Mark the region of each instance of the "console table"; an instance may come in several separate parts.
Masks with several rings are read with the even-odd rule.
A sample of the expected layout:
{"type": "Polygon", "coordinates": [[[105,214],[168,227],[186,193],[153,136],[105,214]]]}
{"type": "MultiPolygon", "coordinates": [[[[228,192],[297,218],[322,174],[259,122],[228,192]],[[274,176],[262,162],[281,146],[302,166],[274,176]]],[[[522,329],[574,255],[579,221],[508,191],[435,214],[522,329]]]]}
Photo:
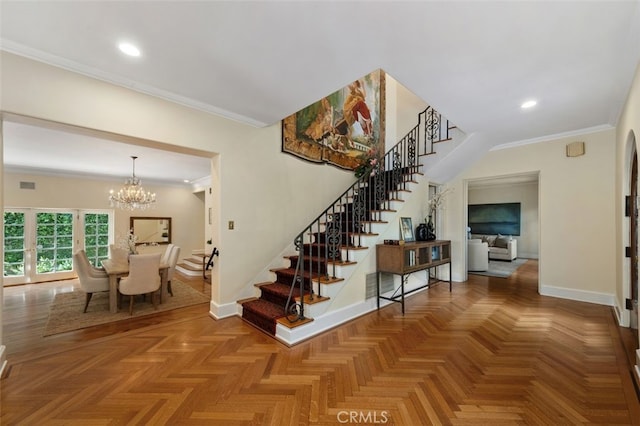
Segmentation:
{"type": "Polygon", "coordinates": [[[449,291],[451,291],[451,240],[436,240],[420,242],[408,242],[400,245],[388,244],[378,244],[376,249],[377,281],[377,306],[379,310],[381,299],[401,303],[403,315],[405,304],[405,296],[419,290],[429,287],[434,284],[443,281],[431,275],[431,269],[443,265],[449,264],[449,291]],[[399,288],[395,290],[391,296],[384,296],[380,294],[380,277],[383,272],[400,275],[401,281],[399,288]],[[426,284],[405,292],[405,283],[410,273],[426,270],[427,275],[426,284]]]}

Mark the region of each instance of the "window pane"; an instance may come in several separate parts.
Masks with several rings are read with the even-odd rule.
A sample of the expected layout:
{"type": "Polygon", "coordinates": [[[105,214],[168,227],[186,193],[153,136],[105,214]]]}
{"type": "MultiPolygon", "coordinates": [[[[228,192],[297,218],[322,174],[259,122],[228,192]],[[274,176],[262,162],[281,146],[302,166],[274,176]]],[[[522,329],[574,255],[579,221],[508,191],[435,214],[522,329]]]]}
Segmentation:
{"type": "Polygon", "coordinates": [[[18,276],[24,276],[24,223],[25,217],[24,213],[18,212],[4,212],[4,247],[3,274],[5,277],[18,276]]]}
{"type": "Polygon", "coordinates": [[[69,213],[53,213],[44,212],[36,214],[36,228],[37,234],[36,239],[38,248],[37,255],[36,269],[38,273],[48,273],[62,271],[70,271],[72,267],[73,227],[73,214],[69,213]]]}
{"type": "Polygon", "coordinates": [[[84,247],[90,262],[90,263],[99,268],[101,259],[108,259],[109,231],[109,214],[86,213],[84,222],[85,226],[84,232],[85,236],[84,247]]]}

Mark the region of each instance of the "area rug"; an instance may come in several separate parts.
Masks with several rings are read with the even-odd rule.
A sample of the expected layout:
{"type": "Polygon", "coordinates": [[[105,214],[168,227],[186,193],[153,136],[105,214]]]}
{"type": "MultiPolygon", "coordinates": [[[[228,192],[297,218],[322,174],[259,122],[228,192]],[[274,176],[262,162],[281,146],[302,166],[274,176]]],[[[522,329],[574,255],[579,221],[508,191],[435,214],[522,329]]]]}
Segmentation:
{"type": "Polygon", "coordinates": [[[173,280],[172,285],[173,296],[164,297],[162,304],[158,304],[155,310],[148,297],[145,302],[140,295],[135,299],[133,310],[133,316],[129,315],[129,297],[123,297],[121,307],[117,313],[110,313],[108,292],[94,294],[89,305],[87,312],[83,313],[85,298],[85,293],[79,290],[71,292],[57,294],[52,302],[46,327],[44,332],[44,336],[52,335],[102,324],[134,318],[193,305],[209,302],[209,297],[185,284],[179,281],[173,280]]]}
{"type": "Polygon", "coordinates": [[[508,261],[503,261],[489,260],[489,267],[487,271],[469,271],[469,274],[488,276],[507,278],[512,274],[521,266],[526,263],[527,259],[519,258],[510,262],[508,261]]]}

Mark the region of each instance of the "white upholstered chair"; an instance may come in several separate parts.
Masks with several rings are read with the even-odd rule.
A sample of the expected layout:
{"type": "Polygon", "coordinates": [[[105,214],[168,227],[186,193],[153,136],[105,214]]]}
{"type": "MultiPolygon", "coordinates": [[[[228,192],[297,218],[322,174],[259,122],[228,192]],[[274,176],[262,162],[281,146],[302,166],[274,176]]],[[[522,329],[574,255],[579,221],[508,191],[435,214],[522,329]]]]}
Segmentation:
{"type": "Polygon", "coordinates": [[[93,294],[97,292],[109,292],[109,278],[107,274],[103,269],[94,267],[89,261],[84,250],[80,250],[73,255],[74,261],[74,267],[79,279],[81,288],[86,294],[86,299],[83,312],[86,313],[88,306],[93,294]]]}
{"type": "Polygon", "coordinates": [[[159,271],[161,256],[160,252],[153,254],[145,254],[131,255],[129,258],[129,275],[121,279],[119,285],[120,294],[130,296],[130,303],[129,310],[131,316],[133,314],[134,295],[150,294],[153,305],[156,307],[156,299],[153,294],[161,288],[161,280],[159,271]]]}
{"type": "Polygon", "coordinates": [[[162,253],[161,263],[166,264],[168,265],[172,250],[176,246],[172,243],[168,244],[167,245],[163,254],[162,253]]]}
{"type": "Polygon", "coordinates": [[[169,265],[169,268],[167,272],[167,290],[171,296],[173,296],[172,287],[172,279],[174,275],[176,266],[180,253],[181,248],[178,246],[173,246],[170,255],[165,263],[169,265]]]}
{"type": "Polygon", "coordinates": [[[472,239],[468,241],[468,251],[467,255],[468,259],[468,271],[485,271],[488,269],[489,255],[489,250],[488,243],[484,242],[479,239],[472,239]]]}

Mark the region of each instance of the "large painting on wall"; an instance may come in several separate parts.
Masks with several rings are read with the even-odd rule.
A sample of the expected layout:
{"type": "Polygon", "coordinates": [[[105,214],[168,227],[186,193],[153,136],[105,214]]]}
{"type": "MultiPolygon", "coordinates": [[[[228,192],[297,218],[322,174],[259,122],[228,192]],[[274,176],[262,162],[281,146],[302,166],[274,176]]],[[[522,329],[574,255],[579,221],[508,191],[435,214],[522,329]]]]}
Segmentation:
{"type": "Polygon", "coordinates": [[[384,71],[377,70],[351,83],[345,87],[323,98],[317,102],[282,120],[282,151],[313,162],[328,163],[344,169],[356,169],[364,156],[370,157],[374,155],[380,158],[384,153],[385,81],[384,71]]]}
{"type": "Polygon", "coordinates": [[[471,234],[488,235],[494,235],[498,234],[520,236],[521,212],[521,203],[498,203],[496,204],[488,204],[468,205],[468,225],[471,229],[471,234]]]}

